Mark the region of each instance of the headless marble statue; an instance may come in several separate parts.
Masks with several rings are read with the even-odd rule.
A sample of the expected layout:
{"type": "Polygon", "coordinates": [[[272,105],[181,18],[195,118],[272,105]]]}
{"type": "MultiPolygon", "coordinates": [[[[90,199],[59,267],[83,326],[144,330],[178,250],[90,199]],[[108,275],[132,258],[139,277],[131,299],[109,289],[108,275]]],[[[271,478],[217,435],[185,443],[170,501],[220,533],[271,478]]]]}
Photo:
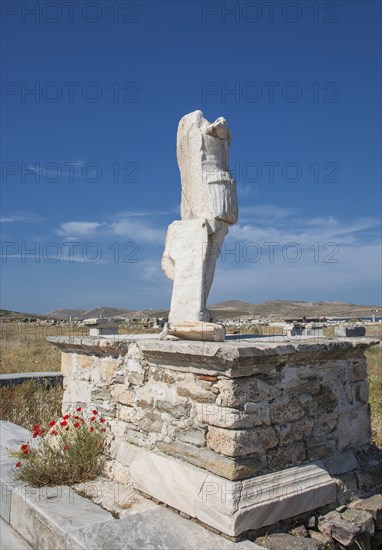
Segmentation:
{"type": "Polygon", "coordinates": [[[206,303],[213,280],[217,258],[229,226],[237,222],[238,212],[235,180],[231,177],[229,165],[229,147],[231,136],[226,120],[221,116],[212,124],[205,119],[201,111],[197,110],[183,117],[179,123],[177,137],[177,158],[180,171],[182,188],[181,213],[182,221],[175,221],[169,226],[162,261],[162,267],[165,273],[173,282],[173,288],[169,321],[161,337],[171,335],[186,339],[224,341],[225,334],[223,326],[215,323],[210,323],[210,313],[206,307],[206,303]]]}

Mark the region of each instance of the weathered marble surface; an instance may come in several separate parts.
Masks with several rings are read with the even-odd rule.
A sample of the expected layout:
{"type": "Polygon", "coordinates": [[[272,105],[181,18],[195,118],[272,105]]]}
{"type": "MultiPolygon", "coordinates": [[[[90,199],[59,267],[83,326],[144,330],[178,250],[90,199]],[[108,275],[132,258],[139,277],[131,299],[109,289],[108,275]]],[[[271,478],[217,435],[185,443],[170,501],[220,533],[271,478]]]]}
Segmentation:
{"type": "Polygon", "coordinates": [[[224,325],[210,322],[192,321],[183,321],[170,325],[167,324],[159,339],[166,339],[167,335],[171,335],[173,339],[179,339],[202,341],[211,341],[222,342],[225,338],[225,330],[224,325]]]}
{"type": "MultiPolygon", "coordinates": [[[[198,110],[183,117],[179,123],[177,137],[177,158],[180,171],[182,188],[181,211],[182,221],[175,221],[169,226],[162,261],[162,267],[167,276],[173,281],[173,290],[168,325],[164,335],[178,333],[178,337],[188,339],[191,333],[176,331],[176,324],[186,321],[201,322],[210,322],[210,315],[206,303],[213,280],[217,258],[229,226],[237,222],[238,214],[236,188],[236,184],[230,173],[229,162],[229,145],[231,137],[226,120],[221,116],[212,124],[205,119],[202,111],[198,110]]],[[[221,327],[213,333],[201,334],[200,339],[223,340],[221,327]]],[[[191,340],[197,338],[197,330],[194,330],[191,340]]]]}
{"type": "Polygon", "coordinates": [[[240,481],[229,481],[221,477],[209,474],[206,470],[171,458],[128,446],[127,460],[132,481],[137,490],[146,493],[231,536],[236,536],[250,529],[255,529],[321,506],[334,502],[336,498],[336,482],[328,473],[320,461],[297,468],[290,468],[271,475],[265,475],[240,481]]]}
{"type": "Polygon", "coordinates": [[[219,220],[232,225],[237,222],[238,212],[235,182],[230,173],[229,158],[229,148],[231,137],[227,122],[222,116],[212,123],[206,119],[200,109],[184,116],[179,123],[177,137],[177,158],[180,171],[182,188],[181,216],[183,220],[203,219],[212,220],[219,220]]]}

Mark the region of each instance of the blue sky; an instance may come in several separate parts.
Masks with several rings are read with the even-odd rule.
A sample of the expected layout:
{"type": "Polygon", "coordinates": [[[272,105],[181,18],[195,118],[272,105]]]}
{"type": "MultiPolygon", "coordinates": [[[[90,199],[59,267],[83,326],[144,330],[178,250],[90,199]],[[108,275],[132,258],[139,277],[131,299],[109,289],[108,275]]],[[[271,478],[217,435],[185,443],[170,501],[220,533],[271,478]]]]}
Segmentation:
{"type": "Polygon", "coordinates": [[[377,305],[381,302],[381,182],[381,84],[380,79],[381,5],[378,1],[296,2],[280,1],[271,8],[267,2],[165,1],[114,2],[33,2],[3,1],[2,6],[2,185],[2,308],[43,313],[60,307],[90,307],[165,308],[170,304],[171,284],[161,270],[160,261],[168,224],[179,218],[180,182],[176,158],[176,131],[180,117],[199,108],[210,121],[224,115],[232,131],[231,166],[238,184],[239,223],[231,228],[219,258],[209,303],[236,298],[254,303],[275,299],[341,301],[377,305]]]}

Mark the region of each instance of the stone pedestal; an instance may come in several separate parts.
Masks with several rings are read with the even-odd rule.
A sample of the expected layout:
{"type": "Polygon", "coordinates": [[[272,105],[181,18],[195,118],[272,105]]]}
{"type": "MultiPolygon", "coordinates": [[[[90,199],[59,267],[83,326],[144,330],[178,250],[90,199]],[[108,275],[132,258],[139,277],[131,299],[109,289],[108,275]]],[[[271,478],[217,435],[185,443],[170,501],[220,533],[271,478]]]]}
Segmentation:
{"type": "Polygon", "coordinates": [[[113,336],[118,334],[118,328],[119,322],[111,319],[97,318],[93,318],[89,319],[83,320],[83,324],[89,328],[89,336],[113,336]]]}
{"type": "Polygon", "coordinates": [[[335,327],[334,334],[335,336],[340,337],[364,337],[366,334],[366,328],[363,326],[338,326],[340,327],[335,327]]]}
{"type": "Polygon", "coordinates": [[[358,486],[366,483],[363,472],[370,436],[370,415],[364,350],[374,342],[366,338],[285,341],[282,337],[220,342],[162,341],[154,338],[119,336],[114,338],[80,337],[57,337],[48,339],[62,350],[62,371],[64,375],[64,405],[97,406],[108,419],[113,436],[107,463],[107,475],[120,482],[131,478],[138,489],[232,536],[338,501],[342,502],[358,493],[358,486]]]}
{"type": "Polygon", "coordinates": [[[315,338],[315,339],[320,338],[320,339],[324,337],[323,325],[315,323],[304,324],[298,323],[291,323],[293,324],[286,325],[283,330],[284,337],[291,338],[289,337],[301,336],[315,338]]]}

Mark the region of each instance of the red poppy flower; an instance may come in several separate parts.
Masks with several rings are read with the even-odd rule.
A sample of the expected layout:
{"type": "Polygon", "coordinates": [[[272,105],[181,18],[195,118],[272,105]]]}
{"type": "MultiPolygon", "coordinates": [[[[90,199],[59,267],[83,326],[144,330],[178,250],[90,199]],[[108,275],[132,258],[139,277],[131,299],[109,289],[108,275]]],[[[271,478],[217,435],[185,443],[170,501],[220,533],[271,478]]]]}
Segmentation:
{"type": "Polygon", "coordinates": [[[92,427],[90,427],[89,431],[92,432],[94,431],[94,428],[92,427]]]}
{"type": "Polygon", "coordinates": [[[25,448],[27,449],[22,450],[22,452],[25,456],[26,455],[29,453],[29,448],[25,448]]]}
{"type": "Polygon", "coordinates": [[[70,418],[70,414],[67,414],[63,416],[63,420],[68,420],[66,419],[70,418]]]}
{"type": "Polygon", "coordinates": [[[66,420],[62,420],[64,421],[60,422],[60,425],[64,427],[64,426],[68,426],[66,425],[68,424],[66,420]]]}
{"type": "Polygon", "coordinates": [[[74,422],[74,427],[77,428],[79,428],[81,424],[79,423],[81,422],[76,422],[75,424],[74,422]]]}
{"type": "Polygon", "coordinates": [[[50,421],[49,424],[50,427],[54,426],[56,423],[56,421],[50,421]]]}
{"type": "Polygon", "coordinates": [[[39,424],[37,424],[33,426],[32,430],[35,432],[39,430],[40,428],[39,424]]]}
{"type": "Polygon", "coordinates": [[[53,430],[49,433],[51,433],[51,435],[58,435],[58,432],[55,430],[53,430]]]}
{"type": "Polygon", "coordinates": [[[35,438],[40,435],[40,432],[38,431],[33,433],[33,438],[35,438]]]}
{"type": "Polygon", "coordinates": [[[69,426],[64,429],[67,431],[69,431],[69,426]]]}
{"type": "Polygon", "coordinates": [[[21,463],[19,460],[15,465],[16,468],[20,468],[21,467],[21,463]]]}
{"type": "Polygon", "coordinates": [[[82,409],[82,407],[77,407],[76,409],[79,413],[82,409]]]}
{"type": "Polygon", "coordinates": [[[29,448],[29,444],[22,444],[21,446],[21,450],[24,450],[29,448]]]}
{"type": "Polygon", "coordinates": [[[98,415],[98,411],[96,410],[91,411],[93,412],[93,415],[98,415]]]}
{"type": "Polygon", "coordinates": [[[42,428],[39,432],[40,435],[44,433],[45,431],[46,430],[42,428]]]}
{"type": "Polygon", "coordinates": [[[74,416],[74,419],[79,420],[79,416],[74,416]]]}
{"type": "Polygon", "coordinates": [[[86,423],[85,422],[85,420],[83,419],[81,419],[82,424],[86,423]]]}
{"type": "Polygon", "coordinates": [[[92,416],[90,420],[93,421],[95,420],[95,416],[92,416]]]}
{"type": "Polygon", "coordinates": [[[107,422],[106,421],[106,419],[104,418],[100,418],[100,422],[103,423],[107,422]]]}
{"type": "Polygon", "coordinates": [[[68,450],[69,448],[69,446],[67,445],[64,446],[64,451],[68,450]]]}

